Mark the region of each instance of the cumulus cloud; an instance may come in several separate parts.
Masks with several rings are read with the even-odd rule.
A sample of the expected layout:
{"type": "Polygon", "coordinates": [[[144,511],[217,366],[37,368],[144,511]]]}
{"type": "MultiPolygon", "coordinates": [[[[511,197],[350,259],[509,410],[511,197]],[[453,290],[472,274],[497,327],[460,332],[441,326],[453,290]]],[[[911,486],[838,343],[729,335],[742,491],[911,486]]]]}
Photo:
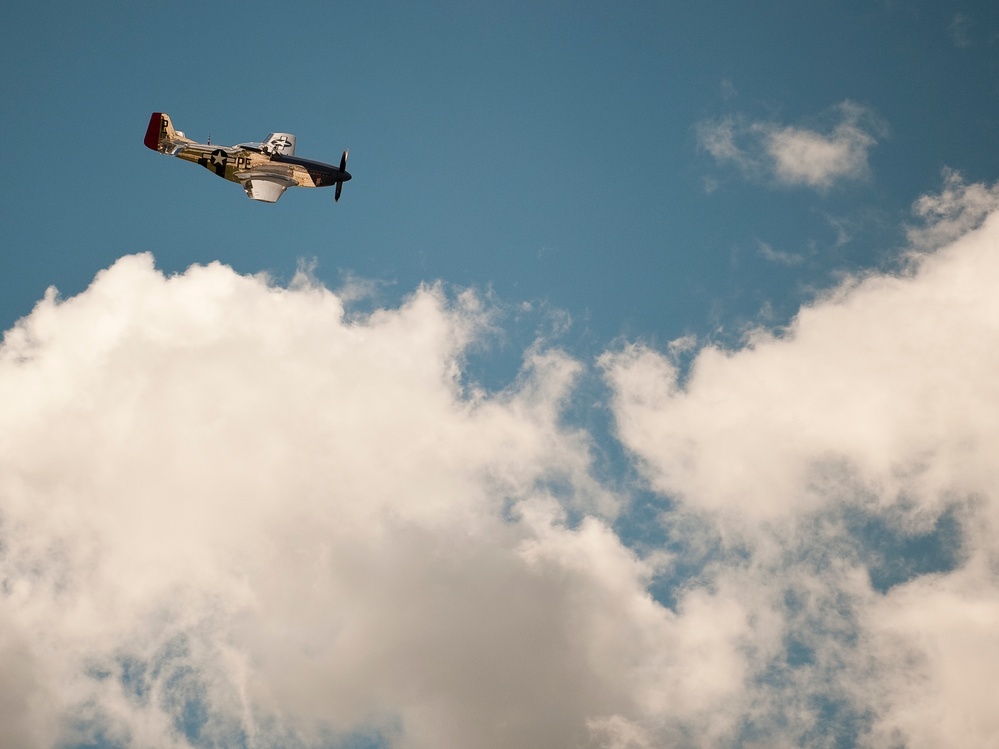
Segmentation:
{"type": "Polygon", "coordinates": [[[870,111],[850,101],[837,105],[826,118],[832,123],[821,130],[766,121],[754,122],[735,116],[699,123],[697,130],[699,144],[720,164],[733,164],[750,178],[771,180],[783,185],[808,187],[824,191],[842,180],[861,180],[869,175],[868,153],[884,133],[884,126],[870,111]]]}
{"type": "Polygon", "coordinates": [[[358,313],[303,271],[287,288],[211,263],[167,278],[146,254],[122,258],[73,299],[51,292],[5,336],[0,353],[0,744],[21,747],[222,747],[322,749],[573,746],[582,749],[758,746],[991,747],[999,727],[989,699],[997,661],[999,388],[994,376],[999,359],[999,213],[988,211],[995,189],[948,177],[941,192],[918,201],[911,262],[901,273],[853,277],[804,308],[785,332],[757,331],[736,351],[679,338],[662,352],[631,342],[601,356],[617,435],[641,474],[643,492],[609,491],[591,460],[595,438],[564,417],[576,382],[589,366],[539,341],[525,352],[522,372],[505,390],[487,393],[464,378],[465,354],[498,325],[489,302],[424,286],[397,308],[358,313]],[[641,553],[622,541],[641,521],[641,553]],[[639,515],[640,495],[654,510],[639,515]]]}
{"type": "MultiPolygon", "coordinates": [[[[646,588],[657,568],[624,546],[610,526],[620,500],[591,476],[589,436],[562,423],[562,406],[582,365],[556,350],[532,347],[516,384],[491,396],[462,381],[463,352],[492,326],[489,309],[471,292],[448,298],[438,287],[421,288],[400,308],[346,316],[341,299],[302,274],[286,289],[213,263],[167,278],[143,255],[122,258],[77,296],[62,301],[53,290],[4,337],[0,362],[0,739],[26,749],[55,746],[272,747],[429,747],[603,746],[649,730],[650,716],[669,715],[672,725],[698,725],[739,694],[745,667],[739,643],[751,628],[738,600],[710,591],[694,591],[675,612],[653,601],[646,588]]],[[[712,717],[716,734],[731,727],[712,717]]]]}
{"type": "Polygon", "coordinates": [[[832,741],[823,713],[838,725],[835,740],[870,746],[992,746],[999,727],[986,695],[992,692],[999,583],[995,575],[997,561],[999,393],[995,378],[999,347],[999,213],[982,216],[996,189],[949,180],[940,194],[919,201],[915,209],[929,222],[922,229],[934,238],[964,231],[943,248],[918,254],[903,274],[855,277],[801,311],[788,330],[779,335],[759,330],[741,350],[704,347],[683,373],[671,356],[634,343],[602,360],[613,389],[617,429],[653,489],[677,502],[676,516],[691,515],[715,530],[722,550],[710,578],[741,589],[750,616],[777,616],[781,648],[751,657],[751,668],[761,675],[756,716],[748,734],[803,746],[832,741]]]}

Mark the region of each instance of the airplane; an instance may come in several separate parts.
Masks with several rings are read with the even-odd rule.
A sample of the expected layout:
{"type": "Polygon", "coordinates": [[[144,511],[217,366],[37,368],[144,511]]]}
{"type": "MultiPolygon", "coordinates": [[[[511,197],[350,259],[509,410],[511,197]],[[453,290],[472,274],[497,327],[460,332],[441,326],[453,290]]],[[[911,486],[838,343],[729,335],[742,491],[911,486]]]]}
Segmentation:
{"type": "Polygon", "coordinates": [[[343,152],[339,167],[295,156],[296,136],[286,133],[273,133],[263,142],[242,143],[234,146],[220,146],[209,143],[202,144],[188,138],[180,131],[175,130],[169,116],[164,113],[152,113],[143,143],[150,149],[201,165],[227,180],[241,183],[248,197],[253,200],[275,203],[288,187],[322,187],[335,186],[334,202],[338,202],[344,183],[352,177],[346,170],[347,150],[343,152]]]}

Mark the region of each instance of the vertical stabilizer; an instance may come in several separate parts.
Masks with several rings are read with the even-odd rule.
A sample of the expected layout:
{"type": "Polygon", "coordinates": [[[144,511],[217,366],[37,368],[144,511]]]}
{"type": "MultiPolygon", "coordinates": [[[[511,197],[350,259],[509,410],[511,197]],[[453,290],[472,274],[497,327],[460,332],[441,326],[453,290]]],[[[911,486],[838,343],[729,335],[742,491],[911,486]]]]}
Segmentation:
{"type": "Polygon", "coordinates": [[[173,152],[178,146],[194,142],[185,137],[183,133],[175,130],[169,116],[164,113],[152,113],[144,139],[144,144],[150,149],[165,153],[173,152]]]}

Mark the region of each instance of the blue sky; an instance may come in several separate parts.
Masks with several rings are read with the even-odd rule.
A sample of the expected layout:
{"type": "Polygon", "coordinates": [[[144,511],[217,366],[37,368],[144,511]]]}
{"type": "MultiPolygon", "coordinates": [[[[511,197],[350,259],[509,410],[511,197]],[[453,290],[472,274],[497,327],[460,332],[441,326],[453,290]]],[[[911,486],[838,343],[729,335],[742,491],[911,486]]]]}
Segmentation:
{"type": "Polygon", "coordinates": [[[14,8],[5,35],[3,132],[18,144],[5,155],[3,325],[27,313],[49,284],[69,295],[84,288],[95,272],[126,252],[152,251],[166,272],[217,259],[244,273],[265,270],[287,279],[300,258],[316,258],[318,275],[335,283],[342,271],[389,282],[396,298],[426,279],[493,289],[506,300],[546,300],[574,316],[601,342],[622,334],[668,338],[752,319],[768,301],[782,320],[794,312],[805,288],[826,285],[838,271],[879,266],[899,241],[897,230],[916,197],[938,186],[945,165],[977,182],[996,172],[996,15],[987,5],[862,3],[669,6],[536,3],[495,7],[462,4],[333,6],[175,5],[166,14],[129,3],[91,8],[43,4],[14,8]],[[730,115],[796,127],[817,123],[842,101],[856,102],[884,125],[868,154],[870,176],[824,191],[755,184],[716,164],[698,143],[697,124],[730,115]],[[301,153],[333,161],[344,147],[351,149],[350,209],[328,206],[325,192],[297,194],[270,210],[180,164],[153,159],[140,145],[149,112],[166,110],[189,135],[222,143],[259,139],[276,128],[296,133],[301,153]],[[797,268],[777,267],[759,254],[759,243],[808,257],[797,268]],[[967,46],[956,44],[951,27],[965,17],[967,46]]]}
{"type": "Polygon", "coordinates": [[[987,692],[987,669],[960,645],[995,652],[999,593],[988,562],[995,558],[994,387],[996,210],[999,197],[999,9],[989,2],[561,3],[21,3],[7,10],[1,31],[0,330],[0,564],[0,711],[0,743],[29,747],[523,747],[988,746],[999,726],[972,686],[987,692]],[[298,155],[334,163],[347,148],[352,178],[336,206],[330,190],[291,190],[274,206],[247,200],[240,187],[142,147],[151,112],[166,111],[189,137],[226,145],[294,132],[298,155]]]}

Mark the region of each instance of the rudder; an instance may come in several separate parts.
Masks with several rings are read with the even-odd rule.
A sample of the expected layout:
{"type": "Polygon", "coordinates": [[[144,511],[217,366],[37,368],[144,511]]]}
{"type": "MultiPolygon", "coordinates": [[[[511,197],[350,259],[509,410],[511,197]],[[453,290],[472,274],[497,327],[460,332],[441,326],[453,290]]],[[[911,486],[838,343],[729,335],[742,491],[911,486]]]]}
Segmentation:
{"type": "Polygon", "coordinates": [[[162,113],[152,113],[144,139],[144,145],[149,148],[161,152],[166,152],[168,148],[181,143],[192,142],[182,134],[174,129],[169,115],[162,113]]]}

